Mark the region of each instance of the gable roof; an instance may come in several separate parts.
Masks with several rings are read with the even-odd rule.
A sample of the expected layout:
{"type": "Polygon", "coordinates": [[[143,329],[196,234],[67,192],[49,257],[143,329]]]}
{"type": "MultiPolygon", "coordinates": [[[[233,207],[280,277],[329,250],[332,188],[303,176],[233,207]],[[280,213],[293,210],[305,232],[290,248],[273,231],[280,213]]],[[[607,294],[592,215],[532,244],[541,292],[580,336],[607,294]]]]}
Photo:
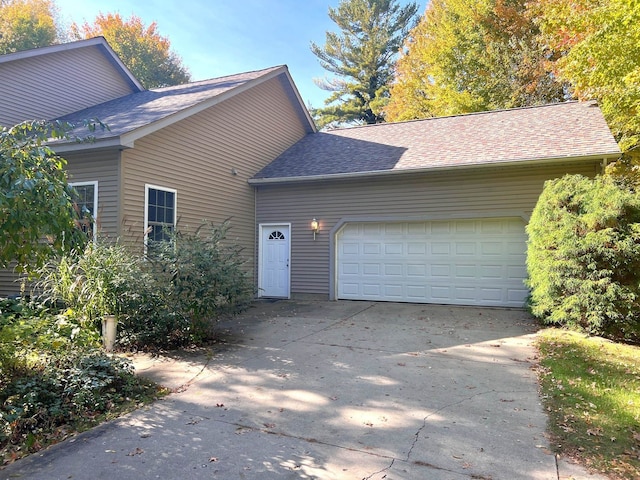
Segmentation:
{"type": "Polygon", "coordinates": [[[567,102],[543,106],[486,112],[405,122],[381,124],[322,132],[307,135],[255,175],[249,183],[258,184],[397,173],[466,167],[515,164],[550,161],[618,158],[621,153],[596,103],[567,102]]]}
{"type": "Polygon", "coordinates": [[[103,53],[108,60],[118,71],[123,78],[131,87],[135,91],[141,91],[145,89],[120,59],[103,36],[99,36],[88,39],[58,44],[46,47],[35,48],[3,55],[0,56],[0,64],[57,53],[95,46],[103,53]]]}
{"type": "MultiPolygon", "coordinates": [[[[190,116],[275,77],[280,77],[291,100],[308,132],[315,132],[315,125],[303,103],[286,66],[279,66],[175,86],[153,89],[135,93],[61,117],[58,120],[78,125],[87,120],[96,119],[107,125],[108,129],[97,128],[91,135],[95,141],[91,143],[54,142],[55,150],[61,152],[104,147],[132,147],[135,140],[190,116]]],[[[86,127],[78,127],[71,133],[81,137],[87,135],[86,127]]]]}

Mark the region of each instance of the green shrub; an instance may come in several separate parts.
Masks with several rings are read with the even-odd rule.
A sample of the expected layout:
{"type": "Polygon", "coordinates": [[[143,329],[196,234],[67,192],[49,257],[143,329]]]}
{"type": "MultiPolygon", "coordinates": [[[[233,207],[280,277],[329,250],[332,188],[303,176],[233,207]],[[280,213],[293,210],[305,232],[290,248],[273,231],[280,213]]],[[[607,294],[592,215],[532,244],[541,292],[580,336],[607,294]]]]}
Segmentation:
{"type": "Polygon", "coordinates": [[[253,297],[253,289],[251,280],[243,268],[245,261],[240,254],[242,250],[236,245],[225,240],[230,224],[226,222],[221,225],[207,224],[200,227],[194,234],[175,232],[169,234],[170,241],[156,242],[150,246],[146,265],[148,269],[136,289],[136,295],[131,297],[120,320],[123,344],[151,345],[164,348],[201,343],[210,338],[213,325],[220,316],[236,313],[247,307],[253,297]]]}
{"type": "Polygon", "coordinates": [[[589,179],[576,174],[547,182],[532,215],[527,230],[529,236],[527,265],[529,274],[528,285],[531,290],[530,304],[532,312],[546,322],[576,328],[590,333],[634,341],[640,340],[640,199],[630,191],[620,187],[607,177],[589,179]]]}

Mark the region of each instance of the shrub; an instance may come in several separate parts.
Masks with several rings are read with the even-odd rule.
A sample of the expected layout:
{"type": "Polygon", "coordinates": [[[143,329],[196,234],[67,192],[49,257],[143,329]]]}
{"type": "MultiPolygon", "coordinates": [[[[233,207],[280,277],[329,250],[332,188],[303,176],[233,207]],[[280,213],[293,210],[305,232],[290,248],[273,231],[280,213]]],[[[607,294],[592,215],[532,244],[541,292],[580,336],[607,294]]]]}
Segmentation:
{"type": "Polygon", "coordinates": [[[155,242],[149,246],[149,255],[146,263],[148,270],[136,290],[137,294],[131,297],[120,322],[124,342],[132,344],[152,345],[164,348],[201,343],[211,337],[212,324],[223,315],[236,313],[247,307],[253,297],[253,289],[251,281],[243,267],[245,261],[238,246],[225,240],[230,222],[226,222],[220,225],[204,224],[193,234],[178,232],[169,233],[170,241],[155,242]]]}
{"type": "Polygon", "coordinates": [[[635,341],[640,339],[640,201],[637,195],[617,185],[607,177],[590,179],[577,175],[569,176],[547,182],[532,215],[527,230],[529,236],[527,265],[529,274],[528,285],[531,290],[530,304],[532,313],[548,323],[567,326],[595,334],[635,341]]]}

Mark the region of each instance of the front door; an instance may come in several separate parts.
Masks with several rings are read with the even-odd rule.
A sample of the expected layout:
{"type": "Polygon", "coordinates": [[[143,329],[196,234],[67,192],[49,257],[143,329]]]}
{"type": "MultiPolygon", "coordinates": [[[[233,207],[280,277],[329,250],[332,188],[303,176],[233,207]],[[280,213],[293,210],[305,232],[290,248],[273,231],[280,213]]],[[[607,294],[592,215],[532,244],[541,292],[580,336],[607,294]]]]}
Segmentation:
{"type": "Polygon", "coordinates": [[[259,248],[260,258],[259,288],[258,297],[267,297],[290,298],[290,224],[264,224],[260,226],[260,244],[259,248]]]}

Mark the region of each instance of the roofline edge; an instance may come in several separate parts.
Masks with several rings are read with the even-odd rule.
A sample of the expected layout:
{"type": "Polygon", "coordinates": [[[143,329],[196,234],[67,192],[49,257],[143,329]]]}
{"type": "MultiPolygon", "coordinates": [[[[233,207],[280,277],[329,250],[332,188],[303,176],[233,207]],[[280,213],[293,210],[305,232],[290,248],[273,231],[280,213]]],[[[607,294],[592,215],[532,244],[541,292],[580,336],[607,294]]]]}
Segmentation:
{"type": "Polygon", "coordinates": [[[572,162],[587,161],[595,161],[608,160],[620,157],[622,153],[620,151],[615,153],[612,152],[575,157],[555,157],[531,160],[515,160],[503,162],[490,162],[478,164],[456,165],[450,165],[439,167],[393,170],[372,171],[317,175],[290,177],[264,178],[252,178],[248,180],[248,184],[256,186],[263,185],[320,181],[325,180],[356,179],[392,175],[426,173],[465,169],[469,169],[502,166],[517,166],[521,165],[525,166],[538,165],[560,161],[568,161],[572,162]]]}

